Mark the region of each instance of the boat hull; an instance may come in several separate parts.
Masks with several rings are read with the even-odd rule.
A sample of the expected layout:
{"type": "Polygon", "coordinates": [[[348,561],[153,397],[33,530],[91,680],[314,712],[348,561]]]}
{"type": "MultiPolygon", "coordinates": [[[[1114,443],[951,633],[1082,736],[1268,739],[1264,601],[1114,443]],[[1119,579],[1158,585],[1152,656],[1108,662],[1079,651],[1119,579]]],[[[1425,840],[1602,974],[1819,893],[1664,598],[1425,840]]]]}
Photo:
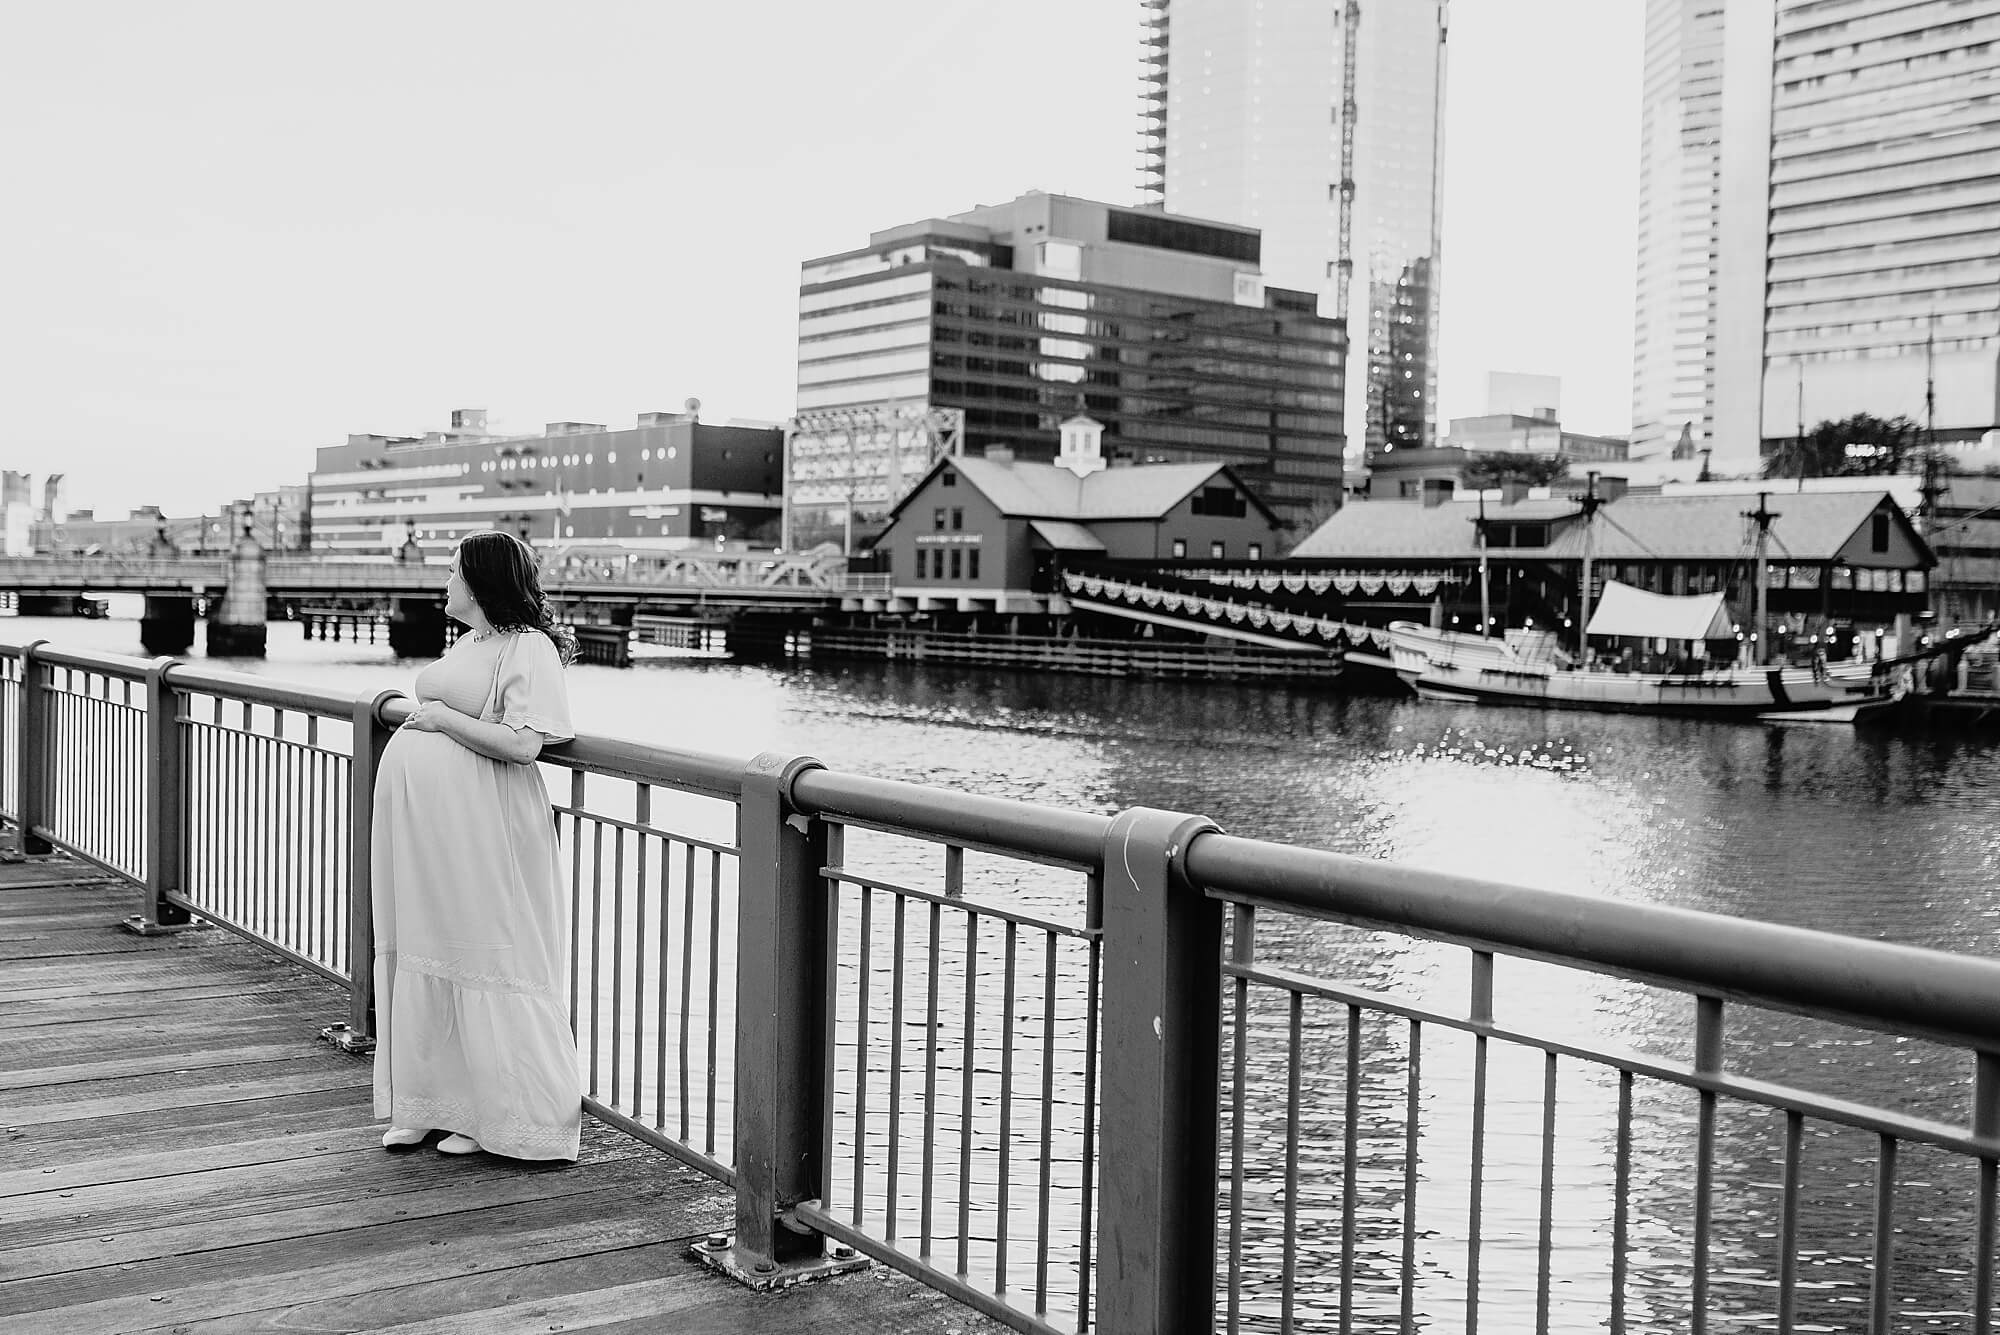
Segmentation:
{"type": "Polygon", "coordinates": [[[1871,664],[1838,664],[1826,669],[1779,667],[1709,671],[1696,674],[1660,674],[1587,671],[1519,660],[1503,642],[1455,635],[1401,622],[1390,630],[1397,671],[1420,697],[1461,703],[1500,704],[1535,708],[1652,714],[1678,717],[1752,719],[1770,712],[1804,713],[1885,701],[1892,693],[1873,677],[1871,664]]]}

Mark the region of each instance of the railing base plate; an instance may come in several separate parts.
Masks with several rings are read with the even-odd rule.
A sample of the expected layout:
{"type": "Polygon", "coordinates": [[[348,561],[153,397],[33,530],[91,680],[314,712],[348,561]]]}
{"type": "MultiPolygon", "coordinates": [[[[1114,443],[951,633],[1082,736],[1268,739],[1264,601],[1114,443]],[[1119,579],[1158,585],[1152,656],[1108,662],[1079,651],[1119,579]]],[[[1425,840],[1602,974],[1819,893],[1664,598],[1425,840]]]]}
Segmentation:
{"type": "Polygon", "coordinates": [[[215,925],[203,919],[192,919],[186,923],[168,924],[157,922],[135,914],[121,919],[119,926],[127,932],[144,937],[171,936],[194,930],[207,930],[215,925]]]}
{"type": "Polygon", "coordinates": [[[708,1238],[691,1245],[691,1254],[704,1265],[729,1276],[745,1286],[757,1291],[766,1292],[866,1269],[869,1260],[847,1248],[839,1249],[849,1254],[842,1256],[829,1255],[776,1264],[737,1251],[731,1239],[708,1238]]]}
{"type": "Polygon", "coordinates": [[[342,1051],[352,1054],[361,1054],[373,1052],[376,1040],[353,1029],[343,1022],[322,1028],[319,1032],[319,1037],[342,1051]]]}

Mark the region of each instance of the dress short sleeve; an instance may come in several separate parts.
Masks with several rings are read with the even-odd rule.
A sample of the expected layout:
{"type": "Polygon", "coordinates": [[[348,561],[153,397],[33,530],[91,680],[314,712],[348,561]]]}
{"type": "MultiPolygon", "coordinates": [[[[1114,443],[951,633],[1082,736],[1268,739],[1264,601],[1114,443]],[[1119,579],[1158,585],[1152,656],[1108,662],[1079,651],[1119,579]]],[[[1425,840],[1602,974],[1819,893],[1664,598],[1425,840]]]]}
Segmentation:
{"type": "Polygon", "coordinates": [[[542,734],[551,743],[574,739],[563,667],[555,647],[545,634],[530,631],[513,634],[502,651],[494,695],[498,721],[511,728],[528,728],[542,734]]]}

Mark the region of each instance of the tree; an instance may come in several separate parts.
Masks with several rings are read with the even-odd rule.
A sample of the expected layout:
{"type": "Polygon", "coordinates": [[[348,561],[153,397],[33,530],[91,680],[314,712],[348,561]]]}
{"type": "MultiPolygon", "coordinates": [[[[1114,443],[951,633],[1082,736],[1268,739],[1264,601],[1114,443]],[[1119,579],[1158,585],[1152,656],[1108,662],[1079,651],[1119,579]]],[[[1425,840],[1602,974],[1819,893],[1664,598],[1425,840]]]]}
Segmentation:
{"type": "Polygon", "coordinates": [[[1470,455],[1461,475],[1461,483],[1466,489],[1483,490],[1498,487],[1508,482],[1520,482],[1530,486],[1545,486],[1568,474],[1568,462],[1559,456],[1506,452],[1485,452],[1470,455]]]}
{"type": "Polygon", "coordinates": [[[1866,413],[1859,413],[1843,419],[1822,421],[1803,438],[1781,441],[1763,463],[1764,478],[1790,478],[1885,475],[1907,471],[1910,464],[1920,460],[1923,442],[1921,427],[1904,415],[1885,420],[1866,413]]]}

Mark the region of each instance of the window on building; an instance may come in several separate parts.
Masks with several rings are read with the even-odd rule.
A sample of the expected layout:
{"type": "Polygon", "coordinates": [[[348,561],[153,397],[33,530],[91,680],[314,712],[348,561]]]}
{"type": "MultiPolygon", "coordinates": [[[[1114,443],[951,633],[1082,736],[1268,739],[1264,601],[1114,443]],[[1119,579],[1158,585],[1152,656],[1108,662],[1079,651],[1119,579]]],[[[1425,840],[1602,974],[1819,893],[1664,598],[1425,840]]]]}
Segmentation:
{"type": "Polygon", "coordinates": [[[932,550],[932,578],[940,580],[944,578],[944,551],[940,548],[932,550]]]}
{"type": "Polygon", "coordinates": [[[1878,512],[1872,516],[1871,552],[1882,553],[1889,551],[1890,517],[1886,512],[1878,512]]]}
{"type": "Polygon", "coordinates": [[[953,531],[962,531],[964,526],[963,522],[964,514],[962,507],[952,507],[950,514],[950,526],[953,531]]]}
{"type": "Polygon", "coordinates": [[[1171,544],[1171,554],[1173,558],[1180,559],[1185,558],[1187,554],[1187,541],[1182,538],[1174,538],[1171,544]]]}
{"type": "Polygon", "coordinates": [[[934,531],[943,531],[946,526],[947,512],[943,507],[934,509],[934,531]]]}
{"type": "Polygon", "coordinates": [[[926,552],[922,549],[918,549],[915,553],[915,568],[914,579],[919,582],[925,580],[926,568],[926,552]]]}
{"type": "Polygon", "coordinates": [[[1248,544],[1247,551],[1248,559],[1254,561],[1263,559],[1263,548],[1261,543],[1252,541],[1248,544]]]}
{"type": "Polygon", "coordinates": [[[963,571],[962,550],[954,547],[950,552],[950,579],[955,581],[963,579],[963,571]]]}
{"type": "Polygon", "coordinates": [[[955,487],[957,483],[957,476],[952,470],[947,470],[941,474],[940,485],[946,487],[955,487]]]}
{"type": "Polygon", "coordinates": [[[1210,542],[1210,558],[1219,560],[1225,558],[1226,545],[1223,541],[1218,540],[1210,542]]]}
{"type": "Polygon", "coordinates": [[[980,551],[977,547],[968,551],[967,558],[967,578],[976,581],[980,578],[980,551]]]}

